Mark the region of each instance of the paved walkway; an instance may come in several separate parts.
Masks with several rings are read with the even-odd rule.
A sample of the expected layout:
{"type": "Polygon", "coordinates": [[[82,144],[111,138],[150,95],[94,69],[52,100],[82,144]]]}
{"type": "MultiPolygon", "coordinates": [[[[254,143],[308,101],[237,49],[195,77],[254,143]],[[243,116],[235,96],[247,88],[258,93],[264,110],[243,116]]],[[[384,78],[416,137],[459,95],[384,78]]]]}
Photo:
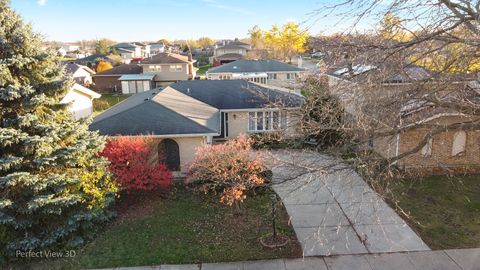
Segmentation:
{"type": "Polygon", "coordinates": [[[150,269],[167,270],[480,270],[480,249],[465,249],[463,250],[429,251],[405,253],[379,254],[353,255],[342,255],[327,257],[307,257],[303,259],[285,259],[254,261],[223,263],[211,263],[188,265],[166,265],[139,267],[121,268],[115,269],[134,270],[146,270],[150,269]]]}
{"type": "Polygon", "coordinates": [[[394,252],[430,250],[420,238],[363,180],[356,172],[342,164],[337,160],[315,152],[305,151],[282,150],[270,153],[270,164],[272,168],[275,184],[274,189],[282,199],[291,218],[292,225],[301,244],[305,256],[324,256],[344,254],[389,253],[394,252]]]}

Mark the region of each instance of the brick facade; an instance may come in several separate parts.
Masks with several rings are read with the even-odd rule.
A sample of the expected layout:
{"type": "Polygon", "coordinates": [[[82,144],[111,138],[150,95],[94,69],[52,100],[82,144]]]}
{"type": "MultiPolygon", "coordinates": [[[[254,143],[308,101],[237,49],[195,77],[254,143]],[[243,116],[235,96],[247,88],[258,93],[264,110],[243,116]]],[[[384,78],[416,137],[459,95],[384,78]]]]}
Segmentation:
{"type": "Polygon", "coordinates": [[[118,75],[113,76],[93,76],[93,85],[91,86],[92,90],[93,90],[100,93],[110,93],[115,92],[115,88],[116,88],[116,92],[120,92],[121,94],[121,81],[117,80],[122,76],[120,75],[118,75]]]}

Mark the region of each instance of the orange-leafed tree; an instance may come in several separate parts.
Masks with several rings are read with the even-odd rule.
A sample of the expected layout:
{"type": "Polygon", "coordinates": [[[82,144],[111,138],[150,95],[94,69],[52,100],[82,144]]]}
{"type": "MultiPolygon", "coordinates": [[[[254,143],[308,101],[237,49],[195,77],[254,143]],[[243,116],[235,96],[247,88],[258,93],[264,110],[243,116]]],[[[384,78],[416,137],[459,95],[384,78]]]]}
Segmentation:
{"type": "Polygon", "coordinates": [[[96,68],[96,72],[100,72],[111,69],[112,68],[113,68],[111,64],[109,62],[105,61],[101,60],[103,61],[99,61],[96,68]]]}
{"type": "Polygon", "coordinates": [[[261,157],[253,153],[252,148],[253,140],[243,135],[236,139],[230,140],[223,144],[215,145],[208,145],[198,148],[194,160],[190,166],[190,171],[186,182],[198,184],[201,191],[206,193],[210,192],[216,194],[220,194],[220,202],[229,205],[236,204],[243,201],[246,197],[248,191],[265,183],[263,176],[266,167],[261,157]]]}

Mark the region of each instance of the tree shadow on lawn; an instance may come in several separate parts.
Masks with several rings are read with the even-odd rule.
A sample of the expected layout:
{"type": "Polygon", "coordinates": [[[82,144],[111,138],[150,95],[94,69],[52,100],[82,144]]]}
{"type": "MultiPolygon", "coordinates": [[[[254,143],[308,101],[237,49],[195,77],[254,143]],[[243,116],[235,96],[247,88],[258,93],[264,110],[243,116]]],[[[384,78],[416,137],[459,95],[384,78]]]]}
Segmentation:
{"type": "Polygon", "coordinates": [[[259,240],[262,236],[271,233],[271,202],[269,192],[256,192],[256,194],[249,194],[240,211],[234,207],[225,206],[219,203],[218,197],[197,193],[180,186],[174,188],[165,199],[165,193],[157,192],[131,195],[121,200],[118,205],[119,215],[115,222],[108,226],[94,241],[78,251],[76,258],[38,265],[41,268],[62,268],[66,269],[79,268],[99,268],[127,266],[143,266],[163,264],[176,264],[220,262],[265,259],[302,257],[302,251],[289,220],[289,216],[279,199],[277,210],[277,230],[292,240],[283,248],[270,249],[262,246],[259,240]]]}

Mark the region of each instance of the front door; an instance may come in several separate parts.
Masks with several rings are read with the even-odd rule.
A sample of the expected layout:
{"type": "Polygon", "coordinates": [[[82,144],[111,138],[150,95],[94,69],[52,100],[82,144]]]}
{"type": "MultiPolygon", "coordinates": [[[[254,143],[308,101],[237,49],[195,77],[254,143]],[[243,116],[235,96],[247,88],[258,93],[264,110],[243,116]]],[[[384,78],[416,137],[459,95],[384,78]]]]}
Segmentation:
{"type": "Polygon", "coordinates": [[[220,128],[220,135],[218,136],[214,136],[215,139],[223,139],[228,137],[228,113],[222,112],[221,111],[220,128]]]}

